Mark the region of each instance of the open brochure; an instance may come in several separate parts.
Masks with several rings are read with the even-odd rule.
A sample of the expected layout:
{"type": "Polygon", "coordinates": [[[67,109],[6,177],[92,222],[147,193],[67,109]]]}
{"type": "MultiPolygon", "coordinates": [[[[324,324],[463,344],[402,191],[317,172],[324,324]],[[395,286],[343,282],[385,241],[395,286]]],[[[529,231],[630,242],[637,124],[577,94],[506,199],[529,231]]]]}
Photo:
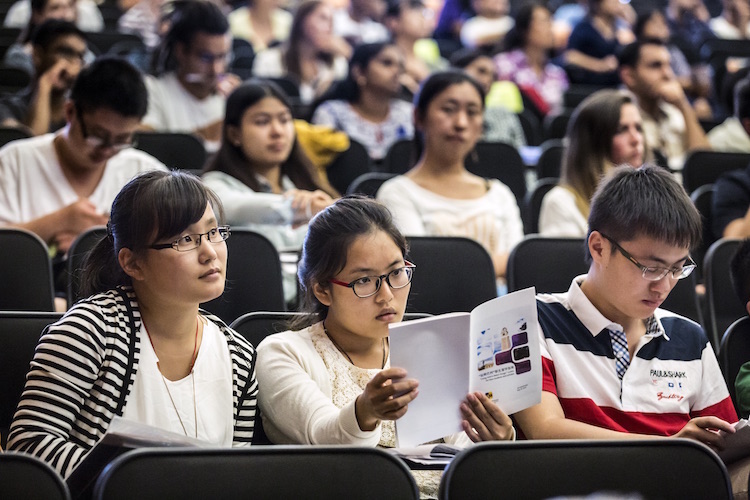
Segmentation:
{"type": "Polygon", "coordinates": [[[750,455],[750,426],[746,419],[740,419],[734,426],[736,432],[731,434],[720,430],[720,434],[723,435],[725,442],[725,448],[717,453],[725,464],[728,464],[742,458],[744,458],[750,455]]]}
{"type": "Polygon", "coordinates": [[[213,445],[206,442],[119,417],[114,417],[107,431],[101,440],[95,445],[66,479],[72,498],[84,499],[91,497],[96,480],[104,468],[118,456],[133,449],[143,447],[209,447],[213,445]]]}
{"type": "Polygon", "coordinates": [[[419,395],[409,406],[408,412],[395,423],[399,447],[411,447],[462,431],[459,406],[469,392],[483,392],[507,414],[512,414],[541,402],[541,358],[538,341],[538,323],[534,288],[528,288],[489,301],[476,307],[471,313],[452,313],[390,325],[391,366],[406,368],[409,377],[419,380],[419,395]]]}

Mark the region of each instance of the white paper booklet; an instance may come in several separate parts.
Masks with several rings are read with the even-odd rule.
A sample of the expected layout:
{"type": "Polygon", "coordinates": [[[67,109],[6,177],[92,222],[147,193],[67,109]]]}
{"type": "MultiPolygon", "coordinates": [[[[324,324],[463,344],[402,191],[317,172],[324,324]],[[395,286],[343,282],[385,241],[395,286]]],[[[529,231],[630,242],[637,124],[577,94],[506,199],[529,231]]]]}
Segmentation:
{"type": "Polygon", "coordinates": [[[717,453],[725,465],[750,455],[750,426],[746,419],[740,419],[734,426],[736,432],[732,434],[720,431],[725,440],[725,448],[717,453]]]}
{"type": "Polygon", "coordinates": [[[469,392],[478,391],[487,394],[506,414],[512,414],[541,402],[541,359],[538,341],[538,323],[534,288],[528,288],[489,301],[476,307],[471,313],[452,313],[390,325],[390,353],[391,366],[405,368],[409,377],[419,380],[419,396],[410,403],[407,413],[395,422],[399,447],[411,447],[462,431],[459,406],[469,392]]]}

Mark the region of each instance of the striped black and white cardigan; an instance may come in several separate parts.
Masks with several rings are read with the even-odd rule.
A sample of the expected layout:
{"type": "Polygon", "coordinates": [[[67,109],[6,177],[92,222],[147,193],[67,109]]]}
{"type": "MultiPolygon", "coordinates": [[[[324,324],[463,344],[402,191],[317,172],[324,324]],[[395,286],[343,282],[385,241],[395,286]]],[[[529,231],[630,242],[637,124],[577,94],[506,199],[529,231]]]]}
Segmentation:
{"type": "MultiPolygon", "coordinates": [[[[140,347],[137,333],[141,324],[137,300],[131,288],[117,288],[79,302],[59,321],[44,330],[35,352],[20,401],[8,437],[8,449],[32,454],[47,462],[66,478],[89,450],[103,437],[114,416],[122,416],[124,408],[138,369],[140,347]]],[[[257,385],[255,377],[255,350],[246,340],[229,328],[217,317],[205,313],[208,319],[217,324],[227,340],[232,366],[233,407],[234,423],[233,446],[247,446],[251,444],[256,413],[257,385]]]]}

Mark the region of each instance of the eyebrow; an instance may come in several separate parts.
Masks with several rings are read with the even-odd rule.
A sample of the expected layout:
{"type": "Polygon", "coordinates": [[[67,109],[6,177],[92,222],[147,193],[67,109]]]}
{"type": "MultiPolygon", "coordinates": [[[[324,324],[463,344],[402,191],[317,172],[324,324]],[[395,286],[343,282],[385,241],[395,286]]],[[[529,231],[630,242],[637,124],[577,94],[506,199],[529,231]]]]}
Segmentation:
{"type": "Polygon", "coordinates": [[[685,262],[690,257],[688,253],[686,256],[670,264],[662,258],[655,256],[651,255],[643,258],[642,260],[653,261],[666,267],[672,267],[676,266],[680,262],[685,262]]]}
{"type": "MultiPolygon", "coordinates": [[[[354,269],[348,274],[350,274],[373,273],[377,271],[371,268],[356,268],[358,269],[354,269]]],[[[404,261],[405,260],[403,258],[395,260],[386,267],[390,268],[398,264],[402,264],[404,261]]]]}

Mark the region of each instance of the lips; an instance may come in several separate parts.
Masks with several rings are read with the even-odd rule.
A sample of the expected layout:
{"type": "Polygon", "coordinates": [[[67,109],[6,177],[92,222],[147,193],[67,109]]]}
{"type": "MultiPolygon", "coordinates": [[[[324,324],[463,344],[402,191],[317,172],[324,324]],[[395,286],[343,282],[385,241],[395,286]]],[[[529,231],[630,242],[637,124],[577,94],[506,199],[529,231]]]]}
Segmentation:
{"type": "Polygon", "coordinates": [[[200,277],[201,279],[209,277],[220,274],[220,269],[218,268],[214,268],[201,275],[200,277]]]}
{"type": "Polygon", "coordinates": [[[392,308],[388,308],[383,310],[378,314],[377,319],[388,320],[395,318],[396,314],[396,310],[392,308]]]}

